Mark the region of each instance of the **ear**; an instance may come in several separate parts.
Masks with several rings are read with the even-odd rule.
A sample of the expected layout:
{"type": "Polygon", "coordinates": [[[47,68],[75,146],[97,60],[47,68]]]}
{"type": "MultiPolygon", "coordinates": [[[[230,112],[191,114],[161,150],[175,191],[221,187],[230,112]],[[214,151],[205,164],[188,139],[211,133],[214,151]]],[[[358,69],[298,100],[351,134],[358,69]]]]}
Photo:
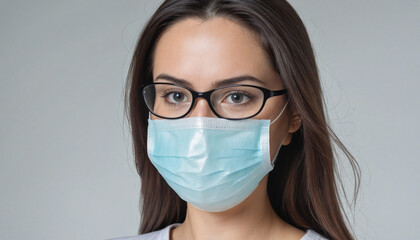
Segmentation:
{"type": "Polygon", "coordinates": [[[301,126],[302,124],[302,120],[301,115],[294,110],[292,110],[292,112],[289,124],[289,129],[286,137],[282,145],[289,145],[292,139],[292,134],[298,130],[301,126]]]}

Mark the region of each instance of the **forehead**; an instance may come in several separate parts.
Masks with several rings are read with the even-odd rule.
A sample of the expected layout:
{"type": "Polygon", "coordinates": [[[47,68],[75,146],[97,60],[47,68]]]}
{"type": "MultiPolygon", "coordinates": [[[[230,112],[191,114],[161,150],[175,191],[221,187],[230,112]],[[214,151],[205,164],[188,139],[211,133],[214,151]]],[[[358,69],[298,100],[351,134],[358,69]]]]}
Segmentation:
{"type": "Polygon", "coordinates": [[[166,74],[189,81],[196,90],[208,90],[214,82],[228,78],[244,75],[250,75],[263,81],[268,86],[279,86],[279,82],[274,71],[271,68],[270,62],[261,46],[252,32],[238,24],[225,18],[217,17],[207,21],[203,21],[195,18],[188,18],[180,21],[168,28],[162,35],[157,44],[154,55],[153,74],[153,79],[162,74],[166,74]]]}

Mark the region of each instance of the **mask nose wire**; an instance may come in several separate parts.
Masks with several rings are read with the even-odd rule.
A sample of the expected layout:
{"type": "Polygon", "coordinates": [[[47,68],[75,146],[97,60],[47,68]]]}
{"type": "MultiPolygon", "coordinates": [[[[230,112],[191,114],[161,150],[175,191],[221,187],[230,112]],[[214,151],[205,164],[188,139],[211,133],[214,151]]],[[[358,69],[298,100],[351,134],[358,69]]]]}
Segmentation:
{"type": "Polygon", "coordinates": [[[283,108],[282,110],[279,114],[275,119],[274,121],[270,122],[270,125],[274,123],[274,122],[278,120],[278,119],[282,114],[288,104],[289,100],[288,98],[286,102],[286,103],[283,108]]]}

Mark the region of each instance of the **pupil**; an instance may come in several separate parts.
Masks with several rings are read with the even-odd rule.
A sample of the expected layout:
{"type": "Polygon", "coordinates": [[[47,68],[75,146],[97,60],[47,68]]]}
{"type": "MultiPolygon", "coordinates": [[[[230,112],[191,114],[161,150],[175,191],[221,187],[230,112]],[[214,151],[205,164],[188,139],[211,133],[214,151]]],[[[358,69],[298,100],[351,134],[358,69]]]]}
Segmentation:
{"type": "Polygon", "coordinates": [[[184,98],[183,97],[181,93],[176,93],[174,97],[176,99],[174,100],[180,101],[184,98]]]}
{"type": "Polygon", "coordinates": [[[242,98],[242,96],[237,94],[233,94],[235,95],[232,95],[232,98],[235,103],[241,102],[242,98]]]}

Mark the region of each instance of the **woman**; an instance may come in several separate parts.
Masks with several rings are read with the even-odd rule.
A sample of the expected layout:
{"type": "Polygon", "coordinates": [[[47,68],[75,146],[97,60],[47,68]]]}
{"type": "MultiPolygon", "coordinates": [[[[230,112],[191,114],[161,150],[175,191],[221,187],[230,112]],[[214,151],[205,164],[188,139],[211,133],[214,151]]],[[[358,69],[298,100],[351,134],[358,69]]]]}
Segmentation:
{"type": "Polygon", "coordinates": [[[133,136],[136,167],[141,178],[142,214],[139,236],[124,239],[312,239],[354,239],[345,222],[334,176],[335,168],[332,142],[336,143],[348,157],[358,181],[359,173],[357,163],[327,125],[323,104],[322,93],[314,55],[306,29],[295,11],[285,0],[166,0],[157,10],[143,29],[131,63],[126,96],[126,106],[133,136]]]}

